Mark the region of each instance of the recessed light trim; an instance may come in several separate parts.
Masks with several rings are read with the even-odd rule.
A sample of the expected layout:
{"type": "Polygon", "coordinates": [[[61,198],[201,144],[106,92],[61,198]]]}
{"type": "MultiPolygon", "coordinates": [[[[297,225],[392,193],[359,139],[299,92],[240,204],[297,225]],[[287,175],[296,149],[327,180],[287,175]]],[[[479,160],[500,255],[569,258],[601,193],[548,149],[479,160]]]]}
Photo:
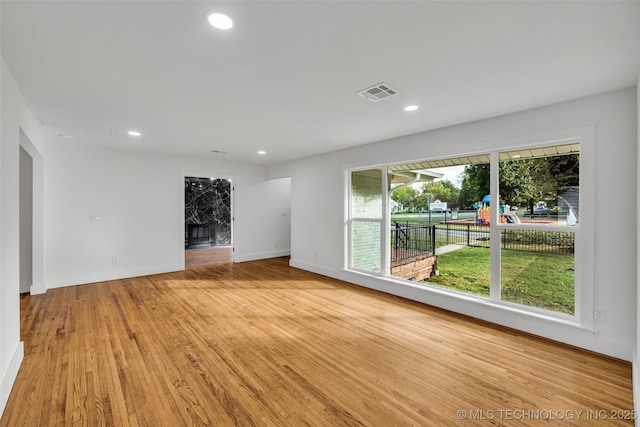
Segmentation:
{"type": "Polygon", "coordinates": [[[266,151],[262,150],[259,150],[257,153],[257,154],[262,155],[266,155],[266,151]]]}
{"type": "Polygon", "coordinates": [[[128,135],[132,136],[137,137],[141,136],[141,132],[135,130],[131,130],[127,132],[128,134],[128,135]]]}
{"type": "Polygon", "coordinates": [[[210,24],[215,28],[221,30],[230,30],[233,26],[233,21],[226,15],[219,13],[210,13],[208,16],[208,20],[210,24]]]}
{"type": "Polygon", "coordinates": [[[404,107],[404,111],[410,112],[418,110],[420,108],[416,105],[409,105],[404,107]]]}

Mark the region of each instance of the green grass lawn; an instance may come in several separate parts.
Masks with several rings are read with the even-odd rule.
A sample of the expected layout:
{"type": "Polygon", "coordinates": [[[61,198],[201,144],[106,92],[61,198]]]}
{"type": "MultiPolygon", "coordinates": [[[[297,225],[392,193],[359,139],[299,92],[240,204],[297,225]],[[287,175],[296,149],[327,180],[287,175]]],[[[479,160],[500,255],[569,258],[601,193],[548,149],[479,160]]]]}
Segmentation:
{"type": "MultiPolygon", "coordinates": [[[[574,315],[574,257],[570,254],[538,253],[514,250],[502,250],[501,268],[502,284],[502,300],[574,315]]],[[[429,283],[489,298],[490,279],[489,248],[466,247],[461,249],[438,256],[438,269],[440,274],[429,279],[429,283]]]]}

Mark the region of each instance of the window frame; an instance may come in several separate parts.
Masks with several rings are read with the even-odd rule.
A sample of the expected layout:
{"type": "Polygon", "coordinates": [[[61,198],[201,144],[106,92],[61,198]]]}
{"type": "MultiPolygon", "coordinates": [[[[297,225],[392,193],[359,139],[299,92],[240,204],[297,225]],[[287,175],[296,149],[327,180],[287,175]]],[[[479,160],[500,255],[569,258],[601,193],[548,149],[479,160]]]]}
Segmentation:
{"type": "MultiPolygon", "coordinates": [[[[569,232],[574,234],[575,247],[574,256],[574,314],[572,315],[508,301],[502,299],[501,260],[501,244],[490,245],[491,255],[491,284],[490,299],[501,304],[521,308],[537,313],[550,315],[567,320],[579,320],[582,306],[585,302],[580,298],[581,294],[578,289],[582,287],[581,272],[584,267],[583,247],[581,243],[582,229],[582,221],[576,226],[555,226],[528,224],[520,224],[500,223],[499,218],[499,197],[491,197],[491,240],[500,242],[502,230],[523,230],[569,232]]],[[[583,147],[582,140],[577,137],[563,141],[546,142],[516,147],[520,150],[534,149],[573,143],[580,144],[580,160],[581,166],[579,170],[580,212],[582,212],[583,205],[582,196],[582,182],[584,174],[582,164],[582,151],[583,147]]],[[[500,154],[510,150],[509,148],[492,151],[491,156],[491,194],[500,194],[499,185],[499,174],[500,154]]],[[[545,157],[554,157],[550,155],[545,157]]]]}
{"type": "MultiPolygon", "coordinates": [[[[447,155],[417,157],[411,160],[373,165],[342,165],[346,176],[345,195],[348,201],[345,211],[345,235],[344,270],[372,275],[391,282],[415,286],[411,281],[390,277],[389,260],[390,255],[389,244],[390,234],[389,227],[383,225],[390,222],[389,194],[387,180],[387,168],[392,166],[419,162],[442,160],[486,154],[490,155],[490,194],[498,194],[499,179],[498,172],[501,152],[575,143],[580,143],[580,223],[578,227],[562,226],[553,227],[529,225],[525,228],[573,232],[576,240],[574,286],[574,314],[570,315],[539,308],[501,300],[500,271],[500,244],[491,244],[491,283],[490,298],[486,298],[433,287],[427,285],[419,287],[426,293],[434,292],[452,298],[492,305],[509,311],[574,325],[584,330],[594,331],[594,321],[593,317],[595,294],[595,191],[595,150],[596,126],[582,126],[535,136],[507,138],[495,141],[489,149],[473,152],[451,153],[447,155]],[[351,230],[349,224],[359,218],[351,218],[351,172],[359,170],[363,170],[377,168],[383,170],[383,216],[380,220],[383,232],[381,234],[381,270],[378,274],[350,268],[351,230]]],[[[490,234],[491,241],[500,242],[500,234],[503,228],[508,228],[511,224],[500,224],[498,220],[499,202],[498,197],[492,197],[490,204],[492,214],[490,234]]]]}
{"type": "Polygon", "coordinates": [[[389,204],[384,202],[388,198],[387,181],[387,165],[376,165],[376,166],[352,168],[347,170],[347,206],[346,233],[347,237],[346,246],[346,255],[345,264],[348,270],[384,277],[388,275],[387,271],[389,268],[389,251],[384,242],[389,240],[389,234],[388,227],[384,227],[385,221],[389,222],[389,204]],[[381,201],[382,205],[380,218],[364,217],[353,217],[353,211],[352,178],[354,172],[368,170],[379,169],[381,172],[381,201]],[[353,244],[353,222],[372,222],[379,223],[381,240],[380,257],[380,272],[375,272],[353,266],[352,252],[353,244]]]}

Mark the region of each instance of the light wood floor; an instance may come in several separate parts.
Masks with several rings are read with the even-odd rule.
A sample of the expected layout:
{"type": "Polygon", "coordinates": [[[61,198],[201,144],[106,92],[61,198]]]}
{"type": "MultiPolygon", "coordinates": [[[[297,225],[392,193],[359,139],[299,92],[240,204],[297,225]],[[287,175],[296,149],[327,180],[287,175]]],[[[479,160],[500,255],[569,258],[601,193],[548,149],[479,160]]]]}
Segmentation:
{"type": "Polygon", "coordinates": [[[233,262],[233,250],[232,246],[218,246],[209,248],[185,250],[185,268],[190,269],[204,266],[228,263],[233,262]]]}
{"type": "Polygon", "coordinates": [[[632,421],[611,422],[611,409],[632,410],[631,365],[581,350],[288,267],[286,258],[236,264],[223,264],[175,273],[50,290],[44,295],[21,297],[22,328],[26,354],[0,425],[5,427],[65,425],[166,426],[359,426],[632,425],[632,421]],[[530,420],[534,417],[574,417],[554,422],[530,420]],[[596,421],[593,414],[608,415],[606,420],[596,421]]]}

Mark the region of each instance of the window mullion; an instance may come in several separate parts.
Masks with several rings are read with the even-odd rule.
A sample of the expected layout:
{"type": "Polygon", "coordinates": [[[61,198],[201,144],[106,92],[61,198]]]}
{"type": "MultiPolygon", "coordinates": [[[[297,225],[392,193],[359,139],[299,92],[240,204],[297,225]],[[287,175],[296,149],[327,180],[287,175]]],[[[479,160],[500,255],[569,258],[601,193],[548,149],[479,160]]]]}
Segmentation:
{"type": "Polygon", "coordinates": [[[499,225],[500,214],[499,209],[500,205],[499,188],[499,155],[497,151],[490,154],[490,192],[491,196],[490,203],[491,214],[490,223],[490,299],[494,301],[500,301],[501,296],[500,242],[501,238],[501,231],[499,225]]]}
{"type": "Polygon", "coordinates": [[[381,274],[388,277],[391,273],[391,269],[390,265],[391,261],[390,248],[390,213],[389,192],[388,173],[387,166],[383,166],[382,169],[382,212],[381,251],[381,274]]]}

